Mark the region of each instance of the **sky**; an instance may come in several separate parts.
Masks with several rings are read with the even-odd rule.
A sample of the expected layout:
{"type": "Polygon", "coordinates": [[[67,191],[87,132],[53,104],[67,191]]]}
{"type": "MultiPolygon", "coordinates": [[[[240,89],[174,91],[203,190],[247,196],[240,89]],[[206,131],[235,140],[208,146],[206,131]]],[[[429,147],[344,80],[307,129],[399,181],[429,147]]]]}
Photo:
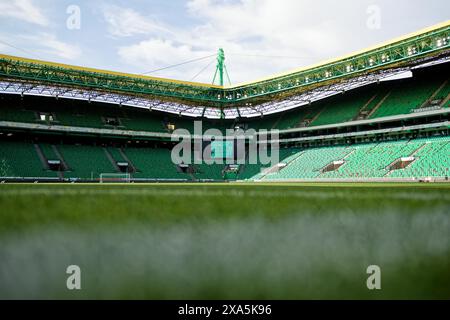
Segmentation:
{"type": "Polygon", "coordinates": [[[0,0],[0,53],[82,66],[198,82],[211,83],[216,65],[214,56],[219,48],[225,49],[225,62],[232,84],[253,80],[305,66],[353,52],[450,19],[450,1],[445,0],[211,0],[5,0],[0,0]],[[154,71],[170,66],[190,61],[196,60],[177,67],[154,71]]]}

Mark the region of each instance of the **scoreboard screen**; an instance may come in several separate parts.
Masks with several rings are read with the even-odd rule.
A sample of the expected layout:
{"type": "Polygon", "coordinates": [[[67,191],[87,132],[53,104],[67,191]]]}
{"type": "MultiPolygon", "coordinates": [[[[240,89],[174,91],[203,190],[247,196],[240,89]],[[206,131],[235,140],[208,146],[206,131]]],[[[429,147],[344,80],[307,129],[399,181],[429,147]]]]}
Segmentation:
{"type": "Polygon", "coordinates": [[[234,159],[234,141],[212,141],[211,144],[211,159],[234,159]]]}

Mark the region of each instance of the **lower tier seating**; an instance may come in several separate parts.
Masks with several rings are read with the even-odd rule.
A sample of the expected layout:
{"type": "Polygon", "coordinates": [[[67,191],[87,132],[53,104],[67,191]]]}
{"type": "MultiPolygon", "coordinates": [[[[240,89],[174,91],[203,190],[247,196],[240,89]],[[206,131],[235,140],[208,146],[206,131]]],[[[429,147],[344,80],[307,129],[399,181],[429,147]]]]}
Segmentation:
{"type": "MultiPolygon", "coordinates": [[[[437,177],[444,178],[450,176],[450,136],[435,137],[374,143],[307,148],[302,149],[288,148],[277,150],[279,154],[279,162],[269,164],[249,164],[248,157],[245,165],[240,165],[234,177],[243,180],[269,180],[338,179],[388,178],[414,178],[437,177]]],[[[186,174],[171,161],[171,149],[148,147],[111,147],[76,144],[56,144],[40,142],[11,141],[3,139],[0,143],[0,177],[37,178],[73,178],[97,181],[102,173],[121,173],[117,163],[127,161],[133,169],[132,178],[139,179],[187,180],[223,180],[226,175],[226,164],[196,164],[186,174]],[[46,160],[60,160],[64,165],[51,171],[46,160]]]]}
{"type": "Polygon", "coordinates": [[[403,169],[393,171],[388,177],[399,177],[403,178],[410,177],[432,177],[436,176],[439,177],[450,176],[450,139],[446,138],[436,138],[432,139],[427,139],[423,141],[424,143],[423,147],[415,154],[415,160],[407,167],[403,169]]]}
{"type": "Polygon", "coordinates": [[[311,178],[317,178],[320,174],[321,169],[332,161],[341,159],[354,150],[350,147],[329,147],[327,148],[322,148],[312,149],[306,152],[300,152],[297,158],[293,160],[284,168],[275,174],[270,174],[265,177],[269,180],[276,179],[289,179],[294,177],[311,178]]]}
{"type": "MultiPolygon", "coordinates": [[[[438,177],[442,178],[450,176],[450,137],[432,137],[419,139],[354,145],[316,148],[306,149],[297,153],[297,157],[293,156],[293,160],[286,159],[287,166],[282,169],[277,173],[269,174],[262,179],[269,180],[322,179],[348,179],[371,178],[415,178],[438,177]],[[393,165],[403,158],[409,159],[405,168],[397,168],[393,165]],[[340,162],[340,166],[335,170],[327,171],[323,169],[335,161],[340,162]]],[[[260,175],[255,175],[252,179],[261,179],[260,175]]]]}
{"type": "Polygon", "coordinates": [[[105,151],[102,147],[81,145],[59,145],[58,148],[61,154],[70,169],[64,172],[64,177],[71,178],[97,179],[101,173],[110,173],[117,172],[116,168],[112,164],[107,157],[105,151]]]}
{"type": "Polygon", "coordinates": [[[57,177],[57,173],[47,169],[39,158],[34,144],[30,142],[2,141],[0,144],[0,177],[57,177]]]}
{"type": "Polygon", "coordinates": [[[171,150],[162,148],[158,149],[154,148],[127,148],[123,151],[136,168],[137,172],[133,174],[133,177],[138,178],[163,179],[189,179],[190,177],[186,174],[178,172],[176,167],[171,160],[171,150]]]}

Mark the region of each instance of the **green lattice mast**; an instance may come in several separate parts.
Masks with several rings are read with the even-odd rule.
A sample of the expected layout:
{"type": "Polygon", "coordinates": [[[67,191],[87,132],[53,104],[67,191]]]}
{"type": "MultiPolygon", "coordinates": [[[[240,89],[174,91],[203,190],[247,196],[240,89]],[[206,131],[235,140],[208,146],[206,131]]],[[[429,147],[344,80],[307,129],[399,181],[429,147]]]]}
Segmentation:
{"type": "Polygon", "coordinates": [[[225,74],[229,83],[230,85],[231,83],[226,67],[225,62],[225,56],[223,48],[219,48],[217,56],[217,62],[216,69],[212,83],[215,84],[222,86],[224,85],[224,76],[225,74]],[[216,83],[217,74],[218,75],[219,75],[218,79],[218,83],[216,83]]]}

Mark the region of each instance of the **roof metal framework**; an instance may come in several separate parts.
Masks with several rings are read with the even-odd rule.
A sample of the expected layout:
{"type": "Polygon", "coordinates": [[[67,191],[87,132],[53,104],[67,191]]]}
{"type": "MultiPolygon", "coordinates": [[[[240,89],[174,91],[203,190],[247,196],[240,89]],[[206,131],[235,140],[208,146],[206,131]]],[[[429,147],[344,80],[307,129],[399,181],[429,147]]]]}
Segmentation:
{"type": "Polygon", "coordinates": [[[0,93],[40,96],[80,100],[135,107],[193,117],[203,117],[215,119],[223,118],[228,119],[261,117],[270,114],[297,108],[328,97],[377,82],[406,72],[412,69],[423,67],[433,64],[450,62],[450,56],[431,62],[422,63],[415,67],[404,67],[379,71],[365,74],[339,82],[317,87],[281,100],[275,100],[255,105],[248,103],[243,106],[237,106],[224,109],[220,109],[203,105],[189,105],[177,102],[151,98],[144,96],[126,95],[105,91],[87,90],[62,86],[53,86],[40,83],[22,82],[0,81],[0,93]]]}
{"type": "Polygon", "coordinates": [[[403,73],[410,68],[398,68],[395,69],[373,73],[349,79],[343,82],[318,87],[309,91],[281,100],[276,100],[253,106],[249,104],[243,107],[239,107],[227,108],[222,110],[215,108],[199,105],[195,106],[158,99],[150,99],[144,96],[138,97],[131,95],[123,95],[105,91],[100,91],[86,90],[67,87],[51,86],[40,83],[0,81],[0,92],[4,93],[15,94],[53,97],[58,98],[67,98],[72,99],[106,103],[143,108],[150,110],[154,110],[195,117],[220,118],[230,119],[262,116],[299,107],[321,99],[379,81],[387,77],[403,73]]]}
{"type": "Polygon", "coordinates": [[[420,64],[448,59],[450,52],[450,21],[441,24],[392,41],[386,44],[322,64],[250,83],[229,87],[187,82],[70,66],[9,56],[0,55],[0,92],[11,93],[32,94],[104,102],[139,107],[197,117],[220,118],[254,117],[290,109],[312,102],[330,95],[374,82],[420,64]]]}

